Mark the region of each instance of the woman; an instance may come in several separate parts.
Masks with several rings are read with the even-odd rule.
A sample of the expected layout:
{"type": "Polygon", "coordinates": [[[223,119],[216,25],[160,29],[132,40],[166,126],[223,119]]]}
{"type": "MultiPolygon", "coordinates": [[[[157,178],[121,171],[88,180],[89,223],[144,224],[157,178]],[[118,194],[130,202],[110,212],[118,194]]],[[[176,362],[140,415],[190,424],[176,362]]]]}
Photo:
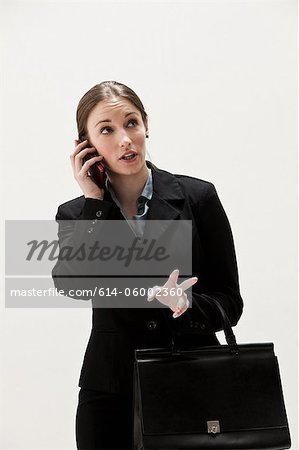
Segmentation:
{"type": "MultiPolygon", "coordinates": [[[[176,175],[158,168],[145,158],[146,149],[145,140],[149,134],[148,118],[140,99],[129,87],[114,81],[105,81],[93,87],[80,100],[77,111],[78,140],[70,157],[75,178],[82,190],[83,195],[60,206],[56,218],[59,223],[59,244],[78,243],[106,220],[128,220],[136,225],[135,231],[142,235],[147,220],[192,220],[192,260],[193,276],[181,284],[183,292],[175,297],[159,295],[156,286],[148,300],[155,299],[168,307],[160,309],[93,308],[92,329],[85,355],[79,383],[80,390],[76,421],[77,449],[132,448],[132,401],[134,348],[149,348],[170,346],[172,332],[176,333],[180,347],[214,345],[219,343],[214,332],[222,329],[220,318],[205,297],[205,293],[218,299],[226,311],[232,325],[236,325],[242,313],[243,303],[239,289],[238,272],[233,240],[230,225],[213,184],[206,181],[184,175],[176,175]],[[90,175],[90,169],[94,162],[105,161],[107,177],[104,187],[99,187],[90,175]],[[184,292],[192,285],[192,308],[188,308],[191,297],[184,292]],[[99,153],[84,164],[83,159],[88,153],[99,153]]],[[[53,278],[57,288],[66,290],[76,282],[73,277],[69,283],[64,276],[75,274],[70,262],[59,260],[53,270],[53,278]]],[[[175,269],[163,286],[165,290],[171,286],[177,288],[179,271],[175,269]]]]}

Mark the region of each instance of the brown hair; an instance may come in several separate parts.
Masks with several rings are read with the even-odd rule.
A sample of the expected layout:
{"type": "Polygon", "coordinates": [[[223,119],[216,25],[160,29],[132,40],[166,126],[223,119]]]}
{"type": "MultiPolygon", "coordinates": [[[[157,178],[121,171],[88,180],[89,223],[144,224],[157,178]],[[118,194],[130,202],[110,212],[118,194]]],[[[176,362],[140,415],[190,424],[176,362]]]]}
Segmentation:
{"type": "Polygon", "coordinates": [[[79,139],[83,140],[89,137],[86,126],[88,117],[92,109],[101,101],[109,98],[122,97],[126,98],[134,104],[141,114],[144,125],[146,125],[147,118],[148,116],[140,99],[134,91],[124,84],[114,81],[104,81],[88,90],[80,100],[77,108],[76,117],[78,133],[79,139]]]}

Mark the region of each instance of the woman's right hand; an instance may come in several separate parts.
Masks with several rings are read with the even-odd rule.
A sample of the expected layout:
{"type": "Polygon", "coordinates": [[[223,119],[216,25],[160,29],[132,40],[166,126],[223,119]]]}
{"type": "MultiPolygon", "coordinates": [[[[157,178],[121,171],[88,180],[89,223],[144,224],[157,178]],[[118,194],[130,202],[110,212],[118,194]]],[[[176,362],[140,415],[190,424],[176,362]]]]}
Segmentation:
{"type": "Polygon", "coordinates": [[[88,140],[81,142],[79,140],[75,140],[75,150],[71,153],[70,157],[74,176],[81,188],[85,197],[98,199],[102,200],[104,196],[104,189],[100,188],[93,180],[89,174],[89,169],[94,163],[102,160],[103,156],[94,157],[90,159],[83,163],[83,159],[86,154],[96,152],[98,151],[93,147],[86,147],[88,140]]]}

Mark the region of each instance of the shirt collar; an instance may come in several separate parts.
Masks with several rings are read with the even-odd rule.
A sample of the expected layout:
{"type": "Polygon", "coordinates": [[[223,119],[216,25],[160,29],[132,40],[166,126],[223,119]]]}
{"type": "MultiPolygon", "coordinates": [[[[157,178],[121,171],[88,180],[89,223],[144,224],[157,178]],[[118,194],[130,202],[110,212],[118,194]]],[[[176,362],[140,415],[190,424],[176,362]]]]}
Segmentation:
{"type": "MultiPolygon", "coordinates": [[[[144,197],[149,200],[151,199],[153,192],[153,188],[152,171],[151,169],[147,167],[148,172],[148,176],[147,181],[139,198],[144,197]]],[[[119,205],[112,186],[108,177],[107,175],[105,183],[106,189],[110,192],[111,196],[115,202],[119,205]]]]}

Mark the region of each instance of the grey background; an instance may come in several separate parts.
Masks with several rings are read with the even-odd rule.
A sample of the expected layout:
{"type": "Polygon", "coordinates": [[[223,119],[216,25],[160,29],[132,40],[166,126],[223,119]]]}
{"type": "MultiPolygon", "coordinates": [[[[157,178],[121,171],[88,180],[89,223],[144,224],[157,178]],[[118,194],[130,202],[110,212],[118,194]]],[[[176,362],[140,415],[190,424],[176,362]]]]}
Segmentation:
{"type": "MultiPolygon", "coordinates": [[[[53,219],[59,204],[82,194],[72,175],[69,158],[76,137],[75,112],[78,101],[89,88],[104,80],[114,79],[130,86],[139,94],[149,115],[150,136],[146,145],[152,160],[159,168],[204,179],[214,183],[232,226],[239,265],[241,291],[245,304],[244,314],[235,330],[239,342],[274,342],[279,361],[294,450],[298,449],[297,438],[297,143],[297,2],[292,0],[160,2],[156,1],[88,2],[65,1],[35,2],[2,0],[2,36],[1,133],[4,197],[2,210],[6,219],[53,219]]],[[[74,424],[78,390],[77,383],[91,324],[91,312],[88,308],[68,309],[4,309],[4,300],[1,318],[2,365],[3,425],[1,448],[8,450],[75,449],[74,424]]]]}

